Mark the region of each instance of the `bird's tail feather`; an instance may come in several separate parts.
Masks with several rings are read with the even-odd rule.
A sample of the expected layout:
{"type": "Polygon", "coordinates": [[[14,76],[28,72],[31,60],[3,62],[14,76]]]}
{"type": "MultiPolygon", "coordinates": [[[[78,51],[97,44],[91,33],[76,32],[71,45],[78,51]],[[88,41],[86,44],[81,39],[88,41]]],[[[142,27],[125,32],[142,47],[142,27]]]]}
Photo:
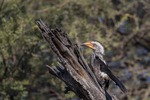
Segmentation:
{"type": "Polygon", "coordinates": [[[119,79],[112,74],[112,72],[108,72],[110,73],[107,73],[110,78],[111,79],[115,82],[117,86],[119,86],[120,89],[125,93],[127,93],[127,89],[126,88],[119,79]]]}

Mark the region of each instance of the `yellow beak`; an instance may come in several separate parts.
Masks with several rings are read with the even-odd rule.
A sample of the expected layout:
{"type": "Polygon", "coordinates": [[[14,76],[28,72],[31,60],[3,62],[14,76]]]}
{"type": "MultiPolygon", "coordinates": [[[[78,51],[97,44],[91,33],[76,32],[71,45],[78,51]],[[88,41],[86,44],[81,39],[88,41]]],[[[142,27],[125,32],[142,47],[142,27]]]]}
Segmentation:
{"type": "Polygon", "coordinates": [[[86,42],[82,44],[92,49],[94,49],[94,45],[90,42],[86,42]]]}

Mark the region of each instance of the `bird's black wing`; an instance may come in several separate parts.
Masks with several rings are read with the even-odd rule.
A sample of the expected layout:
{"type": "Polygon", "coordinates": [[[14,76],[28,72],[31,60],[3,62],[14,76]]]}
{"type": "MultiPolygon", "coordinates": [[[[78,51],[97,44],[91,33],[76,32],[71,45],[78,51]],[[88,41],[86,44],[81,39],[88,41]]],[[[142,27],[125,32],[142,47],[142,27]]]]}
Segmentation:
{"type": "Polygon", "coordinates": [[[127,90],[120,80],[116,77],[115,77],[108,67],[109,66],[105,64],[102,60],[97,57],[95,58],[98,59],[99,59],[100,67],[100,69],[101,71],[106,73],[110,78],[112,80],[116,83],[117,87],[118,85],[120,89],[125,93],[127,92],[127,90]]]}

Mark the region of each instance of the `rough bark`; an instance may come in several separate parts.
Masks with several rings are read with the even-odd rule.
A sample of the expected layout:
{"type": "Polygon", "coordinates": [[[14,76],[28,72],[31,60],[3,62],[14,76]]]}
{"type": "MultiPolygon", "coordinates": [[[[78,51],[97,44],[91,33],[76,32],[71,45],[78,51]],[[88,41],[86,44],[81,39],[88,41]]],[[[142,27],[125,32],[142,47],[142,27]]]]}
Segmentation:
{"type": "Polygon", "coordinates": [[[90,68],[86,62],[83,56],[80,52],[80,50],[77,44],[73,44],[69,38],[68,38],[67,34],[60,29],[59,28],[51,29],[47,26],[46,25],[42,20],[39,20],[36,22],[41,32],[41,34],[44,38],[49,44],[51,48],[54,52],[57,55],[60,66],[56,67],[52,67],[47,65],[48,68],[50,73],[63,81],[67,85],[66,90],[66,92],[71,90],[72,91],[76,93],[79,97],[85,100],[116,100],[112,95],[112,97],[105,91],[104,91],[98,83],[96,78],[92,72],[90,68]]]}

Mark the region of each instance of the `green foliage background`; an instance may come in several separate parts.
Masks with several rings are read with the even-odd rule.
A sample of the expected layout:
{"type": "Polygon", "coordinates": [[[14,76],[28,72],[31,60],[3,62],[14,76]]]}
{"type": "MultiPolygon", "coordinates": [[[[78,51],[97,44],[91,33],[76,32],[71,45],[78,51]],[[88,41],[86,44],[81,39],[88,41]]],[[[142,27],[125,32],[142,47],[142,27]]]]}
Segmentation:
{"type": "MultiPolygon", "coordinates": [[[[49,48],[48,44],[44,40],[41,36],[36,24],[35,21],[40,18],[44,19],[51,27],[60,26],[67,32],[74,42],[80,43],[91,40],[98,40],[105,46],[106,52],[105,58],[114,74],[120,78],[125,84],[129,91],[128,96],[124,96],[118,88],[117,88],[112,81],[109,91],[108,89],[109,93],[115,95],[122,100],[150,100],[150,0],[1,0],[0,3],[0,100],[43,100],[47,99],[52,100],[69,100],[74,98],[78,98],[71,91],[68,95],[63,93],[65,85],[59,80],[49,74],[45,66],[46,64],[54,66],[57,66],[56,57],[49,48]]],[[[83,50],[84,55],[88,60],[91,53],[91,50],[83,50]]]]}

